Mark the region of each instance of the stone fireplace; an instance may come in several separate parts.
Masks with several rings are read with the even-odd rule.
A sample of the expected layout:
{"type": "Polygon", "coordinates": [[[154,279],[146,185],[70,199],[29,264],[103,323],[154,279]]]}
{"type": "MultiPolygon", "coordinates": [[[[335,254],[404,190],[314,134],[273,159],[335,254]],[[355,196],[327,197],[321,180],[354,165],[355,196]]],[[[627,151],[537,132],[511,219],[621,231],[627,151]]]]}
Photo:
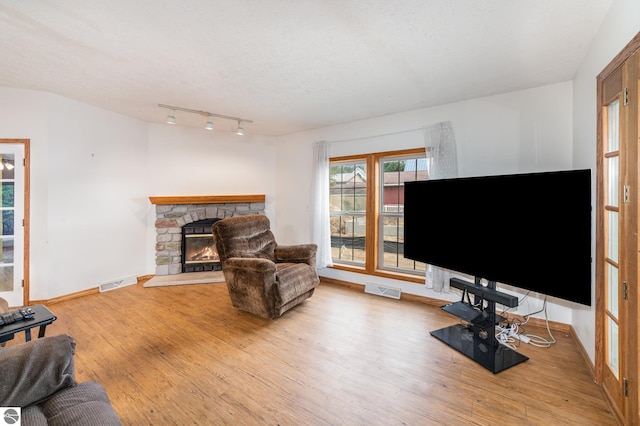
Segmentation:
{"type": "Polygon", "coordinates": [[[212,271],[220,269],[214,242],[211,233],[211,226],[215,221],[228,217],[245,214],[264,214],[265,202],[265,195],[213,195],[211,196],[183,196],[149,197],[151,202],[156,206],[156,219],[155,223],[156,235],[156,276],[180,274],[186,272],[197,272],[212,271]]]}

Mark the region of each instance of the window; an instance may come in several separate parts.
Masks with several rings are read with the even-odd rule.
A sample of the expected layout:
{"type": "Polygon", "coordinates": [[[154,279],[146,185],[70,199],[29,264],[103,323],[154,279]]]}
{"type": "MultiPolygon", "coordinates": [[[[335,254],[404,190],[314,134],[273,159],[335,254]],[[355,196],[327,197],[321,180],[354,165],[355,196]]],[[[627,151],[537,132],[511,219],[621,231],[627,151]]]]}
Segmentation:
{"type": "Polygon", "coordinates": [[[405,272],[425,271],[425,264],[404,258],[403,253],[404,231],[404,182],[428,179],[427,160],[424,156],[420,157],[412,156],[410,157],[390,158],[384,157],[379,160],[381,173],[380,182],[381,201],[379,205],[379,222],[380,226],[378,246],[381,247],[378,263],[381,269],[388,270],[397,270],[405,272]]]}
{"type": "Polygon", "coordinates": [[[330,201],[332,258],[336,261],[362,266],[365,264],[366,246],[367,167],[366,159],[356,160],[339,161],[330,163],[330,201]]]}
{"type": "Polygon", "coordinates": [[[417,282],[422,282],[426,264],[403,258],[404,228],[404,181],[423,180],[428,179],[428,165],[424,149],[367,154],[360,156],[333,158],[330,162],[330,203],[332,256],[335,267],[397,278],[401,276],[417,282]]]}

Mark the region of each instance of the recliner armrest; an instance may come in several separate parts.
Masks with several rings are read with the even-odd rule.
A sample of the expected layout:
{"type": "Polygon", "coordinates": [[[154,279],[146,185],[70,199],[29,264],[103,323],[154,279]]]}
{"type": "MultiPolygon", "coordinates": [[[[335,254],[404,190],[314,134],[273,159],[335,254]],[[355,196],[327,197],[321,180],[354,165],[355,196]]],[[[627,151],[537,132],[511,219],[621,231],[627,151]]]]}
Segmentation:
{"type": "Polygon", "coordinates": [[[258,273],[275,273],[276,267],[274,262],[265,258],[249,258],[234,257],[226,259],[224,263],[224,268],[228,270],[234,270],[236,269],[246,271],[254,271],[258,273]]]}
{"type": "Polygon", "coordinates": [[[277,281],[277,268],[274,262],[266,258],[232,257],[227,259],[222,263],[222,267],[232,304],[239,308],[269,318],[275,317],[274,302],[278,288],[277,281]]]}
{"type": "Polygon", "coordinates": [[[276,246],[275,251],[276,262],[305,263],[315,268],[316,262],[317,245],[312,243],[308,244],[290,245],[280,245],[276,246]]]}

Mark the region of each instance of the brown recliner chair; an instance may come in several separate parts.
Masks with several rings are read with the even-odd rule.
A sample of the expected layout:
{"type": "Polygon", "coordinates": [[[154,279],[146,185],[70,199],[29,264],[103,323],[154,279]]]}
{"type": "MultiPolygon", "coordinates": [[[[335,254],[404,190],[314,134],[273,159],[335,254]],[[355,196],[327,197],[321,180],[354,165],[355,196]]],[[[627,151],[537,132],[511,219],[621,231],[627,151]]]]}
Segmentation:
{"type": "Polygon", "coordinates": [[[246,215],[227,218],[216,222],[212,226],[213,237],[220,259],[222,268],[233,306],[245,311],[270,319],[276,318],[311,296],[319,283],[316,267],[316,257],[317,245],[310,244],[282,246],[277,244],[274,236],[270,229],[270,221],[265,215],[246,215]]]}

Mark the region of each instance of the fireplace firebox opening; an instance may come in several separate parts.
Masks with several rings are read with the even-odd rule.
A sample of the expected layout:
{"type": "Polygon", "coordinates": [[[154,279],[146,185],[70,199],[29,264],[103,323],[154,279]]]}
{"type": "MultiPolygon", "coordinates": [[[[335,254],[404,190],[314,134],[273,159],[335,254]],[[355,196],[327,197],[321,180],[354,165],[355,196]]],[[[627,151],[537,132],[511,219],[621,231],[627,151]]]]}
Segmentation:
{"type": "Polygon", "coordinates": [[[187,224],[182,227],[182,272],[186,273],[191,272],[218,271],[222,270],[218,254],[212,232],[212,224],[221,219],[213,218],[201,220],[187,224]]]}

